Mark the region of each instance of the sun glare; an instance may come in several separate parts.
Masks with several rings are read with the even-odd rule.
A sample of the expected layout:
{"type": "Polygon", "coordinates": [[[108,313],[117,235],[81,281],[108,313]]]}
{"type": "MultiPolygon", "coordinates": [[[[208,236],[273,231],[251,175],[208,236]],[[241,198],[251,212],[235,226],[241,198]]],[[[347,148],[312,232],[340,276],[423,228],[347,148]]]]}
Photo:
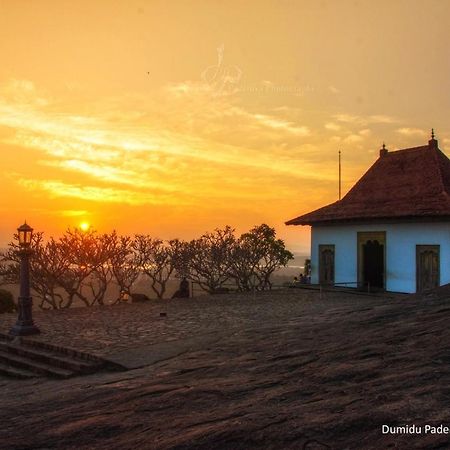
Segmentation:
{"type": "Polygon", "coordinates": [[[90,227],[90,224],[88,222],[84,221],[85,222],[81,222],[79,226],[82,231],[88,231],[90,227]]]}

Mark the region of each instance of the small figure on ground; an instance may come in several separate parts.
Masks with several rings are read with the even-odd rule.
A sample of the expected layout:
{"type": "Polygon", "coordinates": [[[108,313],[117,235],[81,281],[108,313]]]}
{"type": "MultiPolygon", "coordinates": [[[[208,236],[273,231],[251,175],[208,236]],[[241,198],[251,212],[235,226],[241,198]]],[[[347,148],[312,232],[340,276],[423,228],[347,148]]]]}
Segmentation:
{"type": "Polygon", "coordinates": [[[179,288],[173,295],[172,298],[189,298],[190,296],[189,285],[189,281],[184,276],[180,283],[179,288]]]}

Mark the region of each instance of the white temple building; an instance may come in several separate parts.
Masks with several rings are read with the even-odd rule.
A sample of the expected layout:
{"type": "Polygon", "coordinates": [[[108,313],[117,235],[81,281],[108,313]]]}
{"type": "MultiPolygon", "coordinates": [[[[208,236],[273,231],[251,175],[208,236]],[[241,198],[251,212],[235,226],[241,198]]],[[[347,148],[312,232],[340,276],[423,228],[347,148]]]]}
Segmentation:
{"type": "Polygon", "coordinates": [[[357,286],[377,290],[410,293],[426,291],[450,282],[450,160],[438,147],[433,131],[428,145],[390,152],[383,145],[378,159],[346,195],[341,200],[288,221],[286,225],[311,225],[311,283],[316,284],[357,286]]]}

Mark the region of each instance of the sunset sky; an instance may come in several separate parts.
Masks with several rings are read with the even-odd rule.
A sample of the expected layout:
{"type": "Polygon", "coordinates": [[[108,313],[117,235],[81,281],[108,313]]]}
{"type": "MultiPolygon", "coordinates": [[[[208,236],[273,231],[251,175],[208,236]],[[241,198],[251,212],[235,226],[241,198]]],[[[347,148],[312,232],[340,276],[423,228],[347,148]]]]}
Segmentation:
{"type": "Polygon", "coordinates": [[[147,233],[164,238],[194,238],[206,231],[229,224],[241,232],[263,222],[275,227],[292,251],[309,252],[309,228],[285,226],[284,221],[338,199],[338,150],[342,151],[344,194],[374,161],[384,140],[390,150],[425,144],[433,126],[442,151],[450,153],[450,1],[359,1],[355,0],[327,1],[255,1],[33,0],[0,0],[0,246],[4,246],[25,218],[34,228],[56,236],[67,228],[87,221],[100,231],[116,230],[122,233],[147,233]]]}

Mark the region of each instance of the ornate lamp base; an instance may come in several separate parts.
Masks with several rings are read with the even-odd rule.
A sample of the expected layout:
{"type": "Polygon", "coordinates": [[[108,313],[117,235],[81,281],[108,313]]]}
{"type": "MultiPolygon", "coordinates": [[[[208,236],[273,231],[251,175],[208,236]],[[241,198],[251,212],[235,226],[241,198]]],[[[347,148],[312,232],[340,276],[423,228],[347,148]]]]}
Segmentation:
{"type": "Polygon", "coordinates": [[[25,325],[16,323],[11,329],[10,328],[9,334],[15,336],[24,336],[38,334],[40,333],[40,330],[33,324],[29,325],[25,325]]]}
{"type": "Polygon", "coordinates": [[[40,330],[34,325],[32,317],[32,298],[29,296],[19,296],[18,301],[18,308],[19,312],[17,321],[15,325],[13,326],[9,332],[10,335],[19,336],[31,335],[40,333],[40,330]]]}

